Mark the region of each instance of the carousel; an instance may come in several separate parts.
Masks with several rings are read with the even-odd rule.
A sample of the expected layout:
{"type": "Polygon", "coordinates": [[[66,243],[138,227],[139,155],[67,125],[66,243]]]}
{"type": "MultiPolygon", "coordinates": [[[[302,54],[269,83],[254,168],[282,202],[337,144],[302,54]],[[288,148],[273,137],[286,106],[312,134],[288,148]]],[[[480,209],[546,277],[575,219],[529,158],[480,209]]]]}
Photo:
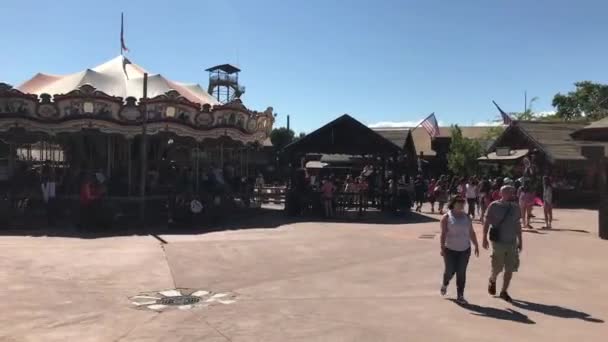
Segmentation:
{"type": "Polygon", "coordinates": [[[197,84],[186,84],[170,80],[159,74],[151,74],[122,55],[93,68],[63,76],[40,73],[16,88],[0,82],[0,178],[5,196],[14,204],[24,198],[35,199],[40,197],[40,176],[50,170],[57,179],[57,198],[77,198],[82,180],[88,175],[94,175],[103,181],[108,200],[128,201],[145,195],[147,199],[156,197],[162,198],[179,187],[183,192],[200,193],[211,182],[221,183],[224,192],[236,194],[245,178],[255,178],[257,171],[251,158],[270,134],[274,121],[272,106],[260,112],[247,109],[239,98],[245,89],[238,84],[238,68],[231,65],[221,65],[210,69],[209,90],[205,90],[197,84]]]}

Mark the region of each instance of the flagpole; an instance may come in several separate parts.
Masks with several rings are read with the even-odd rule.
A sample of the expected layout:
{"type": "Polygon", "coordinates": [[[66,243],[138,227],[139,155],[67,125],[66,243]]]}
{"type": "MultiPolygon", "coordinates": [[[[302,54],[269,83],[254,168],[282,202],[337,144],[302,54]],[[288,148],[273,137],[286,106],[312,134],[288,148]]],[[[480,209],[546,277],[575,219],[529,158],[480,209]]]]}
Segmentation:
{"type": "Polygon", "coordinates": [[[124,16],[123,12],[121,12],[121,27],[120,40],[119,45],[120,43],[120,55],[123,56],[123,50],[122,46],[124,31],[124,20],[123,16],[124,16]]]}
{"type": "Polygon", "coordinates": [[[147,115],[148,117],[147,108],[148,73],[144,73],[143,84],[142,110],[143,114],[142,119],[142,134],[140,142],[141,152],[140,159],[141,163],[140,170],[140,217],[141,221],[145,226],[145,201],[146,189],[147,167],[147,115]]]}

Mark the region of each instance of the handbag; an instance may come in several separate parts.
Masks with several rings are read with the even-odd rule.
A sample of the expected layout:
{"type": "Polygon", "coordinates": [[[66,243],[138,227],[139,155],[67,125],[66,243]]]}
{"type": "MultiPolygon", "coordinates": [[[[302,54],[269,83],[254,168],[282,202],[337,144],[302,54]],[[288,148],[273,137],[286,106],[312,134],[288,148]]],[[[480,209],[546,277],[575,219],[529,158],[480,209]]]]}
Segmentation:
{"type": "Polygon", "coordinates": [[[506,212],[503,216],[498,225],[492,225],[490,228],[489,233],[489,237],[490,241],[498,241],[499,239],[499,233],[500,233],[498,228],[502,225],[507,217],[510,213],[512,206],[510,203],[509,206],[506,212]]]}

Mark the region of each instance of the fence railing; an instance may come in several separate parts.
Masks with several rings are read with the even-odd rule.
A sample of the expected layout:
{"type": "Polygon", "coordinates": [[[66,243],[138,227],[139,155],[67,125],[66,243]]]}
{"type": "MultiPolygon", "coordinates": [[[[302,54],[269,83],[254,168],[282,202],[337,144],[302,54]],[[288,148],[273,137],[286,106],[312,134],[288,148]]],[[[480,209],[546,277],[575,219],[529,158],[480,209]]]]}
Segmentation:
{"type": "Polygon", "coordinates": [[[285,204],[285,200],[286,188],[285,186],[256,186],[254,189],[254,201],[258,203],[266,204],[270,203],[277,204],[285,204]]]}

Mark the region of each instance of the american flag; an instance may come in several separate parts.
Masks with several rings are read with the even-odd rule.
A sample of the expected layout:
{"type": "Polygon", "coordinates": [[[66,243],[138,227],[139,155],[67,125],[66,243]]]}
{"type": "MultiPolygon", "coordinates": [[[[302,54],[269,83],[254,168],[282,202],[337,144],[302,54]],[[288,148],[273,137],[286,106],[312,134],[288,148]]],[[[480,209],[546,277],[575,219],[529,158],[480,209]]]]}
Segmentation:
{"type": "Polygon", "coordinates": [[[121,45],[121,54],[124,52],[128,52],[129,50],[126,46],[124,40],[124,24],[123,13],[121,13],[121,31],[120,35],[121,45]]]}
{"type": "Polygon", "coordinates": [[[427,117],[424,121],[422,121],[420,125],[427,131],[429,135],[433,138],[437,137],[440,133],[438,123],[437,121],[434,113],[433,113],[427,117]]]}
{"type": "Polygon", "coordinates": [[[501,115],[503,122],[504,125],[509,125],[509,126],[513,123],[513,119],[505,112],[501,109],[495,101],[492,101],[493,103],[499,111],[501,115]]]}

